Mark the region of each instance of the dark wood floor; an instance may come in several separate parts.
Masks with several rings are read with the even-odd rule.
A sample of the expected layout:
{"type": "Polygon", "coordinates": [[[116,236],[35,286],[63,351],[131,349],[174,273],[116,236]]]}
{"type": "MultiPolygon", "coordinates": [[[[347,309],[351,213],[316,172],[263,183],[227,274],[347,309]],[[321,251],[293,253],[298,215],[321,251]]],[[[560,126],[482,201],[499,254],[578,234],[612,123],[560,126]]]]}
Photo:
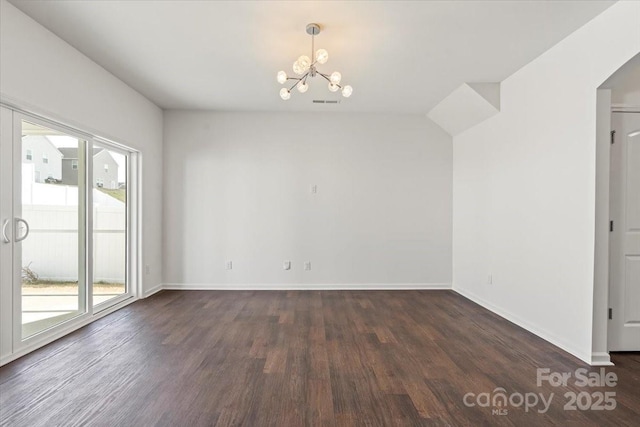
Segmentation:
{"type": "Polygon", "coordinates": [[[640,426],[640,354],[615,355],[616,367],[606,369],[620,377],[615,388],[550,387],[536,385],[536,368],[548,368],[553,372],[573,372],[586,364],[450,291],[165,291],[127,307],[0,369],[0,424],[4,426],[252,426],[349,426],[493,425],[524,426],[560,425],[640,426]],[[550,409],[544,414],[522,408],[506,407],[508,415],[492,415],[492,407],[468,407],[462,402],[466,393],[491,393],[500,386],[508,393],[555,393],[550,409]],[[565,411],[565,392],[615,391],[617,407],[614,411],[565,411]]]}

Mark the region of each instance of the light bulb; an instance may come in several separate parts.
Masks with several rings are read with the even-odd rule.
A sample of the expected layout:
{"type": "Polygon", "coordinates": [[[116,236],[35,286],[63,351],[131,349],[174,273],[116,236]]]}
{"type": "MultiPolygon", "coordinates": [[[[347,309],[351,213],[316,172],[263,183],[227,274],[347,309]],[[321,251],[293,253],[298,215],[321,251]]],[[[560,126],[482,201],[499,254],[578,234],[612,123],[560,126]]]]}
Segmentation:
{"type": "Polygon", "coordinates": [[[347,98],[350,97],[353,91],[353,88],[349,85],[347,85],[343,87],[342,92],[343,97],[347,98]]]}
{"type": "Polygon", "coordinates": [[[280,96],[283,100],[287,100],[289,99],[291,95],[289,90],[285,88],[281,88],[280,92],[280,96]]]}
{"type": "Polygon", "coordinates": [[[300,93],[305,93],[308,89],[309,88],[308,84],[302,82],[298,84],[297,88],[300,93]]]}
{"type": "Polygon", "coordinates": [[[330,81],[335,84],[339,84],[341,79],[341,75],[340,73],[336,71],[337,72],[333,72],[330,77],[330,81]]]}
{"type": "Polygon", "coordinates": [[[315,56],[316,61],[321,64],[325,64],[327,61],[329,56],[327,51],[324,49],[320,49],[316,51],[315,56]]]}
{"type": "Polygon", "coordinates": [[[294,63],[292,68],[295,74],[300,75],[302,75],[305,71],[301,64],[300,65],[299,61],[294,62],[294,63]]]}
{"type": "Polygon", "coordinates": [[[308,56],[304,55],[303,55],[299,57],[297,61],[304,71],[307,71],[309,68],[311,64],[311,61],[308,56]]]}
{"type": "Polygon", "coordinates": [[[338,84],[330,83],[329,82],[328,87],[331,92],[336,92],[339,88],[338,84]]]}
{"type": "Polygon", "coordinates": [[[277,79],[278,83],[283,84],[287,81],[287,75],[285,71],[279,71],[277,74],[277,79]]]}

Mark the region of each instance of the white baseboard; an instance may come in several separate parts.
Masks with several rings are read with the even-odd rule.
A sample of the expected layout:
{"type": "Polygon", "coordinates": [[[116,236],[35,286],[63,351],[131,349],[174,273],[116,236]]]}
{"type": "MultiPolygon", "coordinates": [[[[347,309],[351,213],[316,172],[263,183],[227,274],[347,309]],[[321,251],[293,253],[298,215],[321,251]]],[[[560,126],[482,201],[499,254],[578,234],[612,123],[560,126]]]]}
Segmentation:
{"type": "Polygon", "coordinates": [[[542,330],[536,326],[501,308],[494,305],[472,293],[464,289],[454,287],[453,290],[464,297],[515,324],[532,333],[567,352],[588,364],[592,365],[592,355],[579,350],[572,345],[566,342],[562,339],[547,331],[542,330]]]}
{"type": "Polygon", "coordinates": [[[451,283],[373,283],[351,284],[302,284],[298,283],[284,284],[253,284],[231,283],[222,284],[206,283],[166,283],[162,285],[162,289],[171,290],[435,290],[452,289],[451,283]]]}
{"type": "Polygon", "coordinates": [[[160,284],[150,289],[145,291],[142,297],[142,298],[146,298],[162,290],[164,285],[160,284]]]}
{"type": "Polygon", "coordinates": [[[611,361],[610,354],[606,352],[593,352],[591,356],[591,363],[589,363],[593,366],[614,366],[614,365],[611,361]]]}

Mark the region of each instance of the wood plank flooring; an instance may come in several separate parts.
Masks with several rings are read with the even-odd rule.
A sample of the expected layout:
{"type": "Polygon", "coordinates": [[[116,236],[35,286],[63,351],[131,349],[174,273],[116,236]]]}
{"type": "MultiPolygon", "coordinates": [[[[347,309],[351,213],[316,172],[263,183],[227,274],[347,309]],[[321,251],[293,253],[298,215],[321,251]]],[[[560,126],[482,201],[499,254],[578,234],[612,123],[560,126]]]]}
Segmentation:
{"type": "Polygon", "coordinates": [[[120,310],[0,369],[0,425],[5,426],[341,426],[547,426],[640,426],[640,355],[636,353],[614,355],[615,367],[605,369],[618,375],[617,387],[579,388],[571,381],[565,386],[536,385],[536,368],[549,368],[551,372],[572,372],[586,364],[451,291],[165,291],[120,310]],[[555,394],[547,413],[538,413],[542,403],[528,411],[522,406],[489,407],[464,405],[464,395],[474,393],[471,403],[482,393],[492,393],[501,386],[509,396],[515,393],[555,394]],[[564,410],[566,392],[615,392],[616,410],[564,410]],[[507,409],[507,415],[492,414],[492,409],[507,409]]]}

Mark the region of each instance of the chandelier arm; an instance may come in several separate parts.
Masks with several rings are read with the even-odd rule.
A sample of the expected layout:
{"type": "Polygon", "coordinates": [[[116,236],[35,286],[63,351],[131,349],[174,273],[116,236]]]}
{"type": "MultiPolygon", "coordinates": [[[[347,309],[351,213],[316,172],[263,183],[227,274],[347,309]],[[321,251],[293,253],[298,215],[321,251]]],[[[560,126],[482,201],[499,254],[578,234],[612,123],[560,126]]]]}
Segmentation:
{"type": "Polygon", "coordinates": [[[338,83],[332,83],[331,80],[327,74],[324,74],[319,71],[317,73],[321,75],[324,79],[330,83],[335,85],[342,89],[342,85],[341,87],[338,83]]]}
{"type": "Polygon", "coordinates": [[[293,79],[297,79],[296,83],[289,89],[290,92],[304,79],[308,76],[309,72],[308,72],[300,78],[291,78],[293,79]]]}

